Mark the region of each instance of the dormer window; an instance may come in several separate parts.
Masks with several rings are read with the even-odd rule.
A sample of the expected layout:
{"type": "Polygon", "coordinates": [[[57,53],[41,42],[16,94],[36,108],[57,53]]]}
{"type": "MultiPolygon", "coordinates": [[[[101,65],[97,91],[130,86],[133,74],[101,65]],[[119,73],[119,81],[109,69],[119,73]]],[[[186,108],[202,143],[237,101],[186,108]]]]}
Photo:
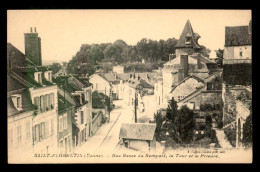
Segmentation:
{"type": "Polygon", "coordinates": [[[45,72],[45,78],[50,82],[52,82],[52,71],[49,71],[45,72]]]}
{"type": "Polygon", "coordinates": [[[14,94],[16,95],[12,95],[12,100],[15,107],[18,111],[22,110],[22,96],[19,94],[14,94]]]}
{"type": "Polygon", "coordinates": [[[185,44],[188,45],[192,44],[191,43],[191,38],[192,38],[190,34],[188,34],[187,33],[186,38],[185,44]]]}
{"type": "Polygon", "coordinates": [[[34,77],[35,75],[35,81],[41,84],[42,84],[42,73],[40,72],[35,72],[34,77]]]}

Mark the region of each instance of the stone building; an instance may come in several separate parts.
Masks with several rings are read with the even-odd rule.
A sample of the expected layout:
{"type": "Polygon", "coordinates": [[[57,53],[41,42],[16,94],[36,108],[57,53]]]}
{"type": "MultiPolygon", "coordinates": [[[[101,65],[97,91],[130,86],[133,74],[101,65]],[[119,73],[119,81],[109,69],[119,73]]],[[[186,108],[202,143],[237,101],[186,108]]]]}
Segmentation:
{"type": "Polygon", "coordinates": [[[175,55],[176,56],[173,60],[170,55],[169,62],[165,63],[162,70],[162,81],[159,81],[163,84],[158,84],[157,89],[163,91],[157,92],[160,94],[155,96],[160,98],[160,103],[163,108],[163,106],[167,107],[168,102],[169,98],[171,99],[169,95],[173,88],[181,82],[187,77],[192,74],[196,74],[200,78],[205,78],[209,76],[209,70],[206,64],[212,64],[216,63],[201,55],[201,47],[198,43],[198,39],[200,38],[199,34],[193,32],[193,30],[189,19],[186,23],[181,35],[175,47],[176,48],[175,55]]]}

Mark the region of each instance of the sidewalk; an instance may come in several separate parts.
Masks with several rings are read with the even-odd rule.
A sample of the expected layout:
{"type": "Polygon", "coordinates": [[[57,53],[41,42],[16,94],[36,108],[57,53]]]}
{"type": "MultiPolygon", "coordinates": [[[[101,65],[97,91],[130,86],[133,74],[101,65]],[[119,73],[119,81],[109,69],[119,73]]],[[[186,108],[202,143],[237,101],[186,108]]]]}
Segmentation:
{"type": "Polygon", "coordinates": [[[95,134],[91,137],[77,149],[76,148],[75,153],[86,153],[95,152],[99,147],[102,143],[104,139],[109,132],[110,130],[116,122],[117,120],[121,114],[120,112],[116,111],[111,111],[110,116],[110,122],[106,123],[99,127],[99,128],[95,134]]]}
{"type": "Polygon", "coordinates": [[[216,136],[218,140],[219,144],[222,148],[233,148],[233,147],[228,140],[223,130],[219,129],[215,129],[216,133],[216,136]]]}

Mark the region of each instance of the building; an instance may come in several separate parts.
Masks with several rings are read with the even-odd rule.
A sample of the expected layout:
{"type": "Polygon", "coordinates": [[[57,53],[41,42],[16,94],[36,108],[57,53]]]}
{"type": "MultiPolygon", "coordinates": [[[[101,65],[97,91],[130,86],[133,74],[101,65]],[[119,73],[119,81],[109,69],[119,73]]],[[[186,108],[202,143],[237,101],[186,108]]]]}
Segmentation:
{"type": "Polygon", "coordinates": [[[91,75],[89,81],[92,85],[93,83],[93,91],[96,91],[104,94],[108,96],[110,96],[110,90],[112,89],[112,85],[105,77],[100,74],[93,74],[95,75],[91,75]]]}
{"type": "MultiPolygon", "coordinates": [[[[9,67],[8,71],[11,76],[21,83],[26,86],[27,95],[30,99],[31,103],[36,106],[35,114],[32,120],[32,133],[33,153],[45,153],[56,152],[57,148],[57,128],[56,130],[57,122],[58,106],[57,89],[57,85],[52,82],[52,71],[45,67],[41,66],[37,66],[28,58],[11,44],[9,42],[7,45],[8,51],[8,55],[9,67]]],[[[42,61],[39,58],[38,61],[42,61]]]]}
{"type": "Polygon", "coordinates": [[[54,79],[55,78],[59,76],[68,76],[68,75],[67,71],[65,67],[62,67],[58,72],[53,75],[54,79]]]}
{"type": "Polygon", "coordinates": [[[26,86],[17,80],[11,75],[7,75],[7,82],[8,80],[7,89],[7,106],[8,114],[7,112],[8,134],[8,157],[13,160],[17,155],[24,156],[29,153],[33,153],[33,144],[32,133],[33,119],[35,115],[36,106],[32,104],[28,90],[26,90],[26,86]]]}
{"type": "Polygon", "coordinates": [[[225,39],[224,58],[224,64],[237,63],[251,63],[252,55],[252,23],[250,19],[249,25],[245,26],[226,26],[225,29],[225,39]]]}
{"type": "MultiPolygon", "coordinates": [[[[72,127],[72,131],[73,149],[76,149],[82,144],[88,140],[88,138],[92,136],[92,95],[91,97],[92,89],[92,85],[87,81],[78,77],[69,75],[64,77],[62,76],[56,78],[55,81],[58,85],[58,93],[64,97],[65,97],[66,101],[67,101],[75,107],[75,111],[74,115],[71,116],[72,127]]],[[[65,144],[61,141],[61,145],[65,144]]]]}
{"type": "Polygon", "coordinates": [[[118,65],[117,66],[113,66],[113,72],[119,74],[124,73],[124,66],[118,65]]]}
{"type": "Polygon", "coordinates": [[[235,147],[242,147],[243,131],[243,125],[246,119],[250,115],[251,111],[250,105],[252,100],[249,95],[253,93],[247,89],[251,90],[252,84],[252,32],[252,24],[250,20],[249,25],[245,26],[227,26],[225,29],[225,43],[223,65],[223,83],[222,88],[223,110],[223,129],[229,140],[231,144],[235,147]],[[248,95],[245,102],[240,101],[242,95],[248,95]]]}
{"type": "Polygon", "coordinates": [[[157,85],[157,90],[161,90],[163,91],[158,91],[156,96],[158,100],[157,101],[161,106],[166,107],[170,98],[169,95],[173,88],[181,82],[187,77],[191,74],[196,74],[200,78],[206,78],[209,74],[208,64],[214,64],[214,62],[205,57],[200,53],[201,47],[198,43],[198,39],[200,38],[199,34],[193,32],[193,30],[189,19],[186,23],[181,35],[175,47],[176,48],[175,55],[176,56],[173,60],[171,54],[169,58],[169,62],[165,63],[162,70],[162,78],[157,85]]]}
{"type": "Polygon", "coordinates": [[[152,151],[156,151],[156,145],[155,134],[156,124],[142,123],[122,123],[120,130],[119,137],[119,139],[122,139],[125,146],[125,147],[130,148],[136,150],[147,151],[145,152],[152,151]]]}
{"type": "Polygon", "coordinates": [[[74,106],[66,100],[65,96],[63,96],[60,94],[58,94],[58,116],[57,123],[58,121],[57,129],[58,133],[57,138],[59,148],[59,152],[67,154],[67,153],[71,153],[73,152],[73,148],[72,129],[72,119],[75,115],[75,106],[74,106]]]}
{"type": "Polygon", "coordinates": [[[41,39],[42,38],[38,37],[38,34],[36,30],[36,26],[34,29],[34,33],[32,30],[32,26],[30,32],[31,33],[26,33],[24,34],[25,42],[25,56],[36,65],[41,67],[42,63],[41,46],[41,39]]]}

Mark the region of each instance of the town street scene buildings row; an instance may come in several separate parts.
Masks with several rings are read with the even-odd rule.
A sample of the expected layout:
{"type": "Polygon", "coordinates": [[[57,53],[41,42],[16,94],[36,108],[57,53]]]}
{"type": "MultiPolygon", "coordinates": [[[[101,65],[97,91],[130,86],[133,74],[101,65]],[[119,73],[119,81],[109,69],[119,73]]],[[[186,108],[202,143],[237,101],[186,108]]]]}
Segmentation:
{"type": "MultiPolygon", "coordinates": [[[[91,76],[83,76],[69,73],[64,65],[59,71],[54,74],[50,67],[42,65],[41,46],[41,40],[35,28],[24,34],[25,46],[25,55],[10,43],[7,43],[7,74],[8,88],[7,93],[8,115],[8,153],[11,158],[20,152],[24,154],[37,153],[45,154],[52,153],[60,153],[64,154],[100,150],[107,145],[106,150],[110,146],[112,150],[116,149],[122,151],[126,150],[147,152],[167,150],[167,145],[173,146],[181,146],[186,138],[182,138],[181,133],[171,133],[174,117],[172,105],[176,102],[176,112],[185,116],[185,112],[193,114],[192,118],[195,122],[191,131],[186,137],[190,137],[190,147],[203,146],[208,148],[245,147],[243,134],[248,118],[251,114],[252,92],[251,70],[252,56],[251,49],[252,25],[251,20],[247,26],[234,26],[225,28],[225,42],[223,56],[216,59],[211,57],[205,57],[202,52],[202,47],[198,42],[200,35],[193,30],[190,20],[187,20],[185,25],[175,46],[175,53],[169,55],[169,59],[160,67],[151,71],[141,72],[134,69],[126,72],[124,64],[114,65],[111,71],[97,70],[91,76]],[[157,123],[160,116],[161,123],[157,123]],[[240,69],[243,68],[246,74],[240,69]]],[[[216,55],[220,52],[212,50],[216,55]]],[[[142,60],[142,64],[146,64],[146,60],[142,60]]]]}

